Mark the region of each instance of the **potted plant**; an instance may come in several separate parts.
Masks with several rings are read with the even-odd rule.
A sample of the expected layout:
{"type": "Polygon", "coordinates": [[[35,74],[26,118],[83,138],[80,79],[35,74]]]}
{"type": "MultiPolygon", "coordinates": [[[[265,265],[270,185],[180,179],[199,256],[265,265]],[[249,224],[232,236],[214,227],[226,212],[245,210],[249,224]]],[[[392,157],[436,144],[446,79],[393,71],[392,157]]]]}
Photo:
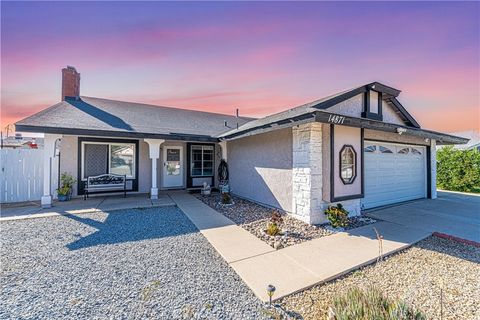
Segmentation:
{"type": "Polygon", "coordinates": [[[73,186],[76,182],[76,179],[72,176],[65,172],[61,175],[60,181],[61,185],[57,190],[58,201],[67,201],[71,199],[72,192],[73,188],[73,186]]]}
{"type": "Polygon", "coordinates": [[[349,212],[345,209],[341,203],[340,203],[336,206],[330,206],[325,210],[325,214],[330,222],[331,226],[336,229],[339,228],[343,228],[347,227],[349,222],[348,220],[348,216],[349,212]]]}

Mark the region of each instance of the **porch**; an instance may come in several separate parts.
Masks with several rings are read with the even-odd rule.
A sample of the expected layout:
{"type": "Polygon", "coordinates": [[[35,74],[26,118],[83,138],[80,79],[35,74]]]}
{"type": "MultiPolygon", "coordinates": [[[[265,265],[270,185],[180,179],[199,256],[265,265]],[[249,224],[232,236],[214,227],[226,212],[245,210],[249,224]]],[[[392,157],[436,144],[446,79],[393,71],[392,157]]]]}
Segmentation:
{"type": "MultiPolygon", "coordinates": [[[[63,202],[55,200],[50,208],[42,208],[40,201],[23,203],[2,204],[1,207],[0,221],[45,217],[72,214],[78,214],[99,211],[108,211],[124,209],[153,208],[153,207],[174,206],[175,204],[167,192],[161,191],[158,195],[157,199],[151,199],[148,194],[131,194],[124,198],[123,195],[106,195],[93,196],[84,201],[83,198],[75,198],[69,201],[63,202]]],[[[185,191],[171,191],[168,193],[175,192],[187,192],[185,191]]]]}
{"type": "Polygon", "coordinates": [[[84,192],[84,187],[87,177],[108,174],[126,175],[126,190],[130,196],[142,194],[147,194],[151,200],[159,200],[160,192],[168,190],[182,190],[196,188],[200,188],[205,182],[213,187],[217,180],[216,176],[217,168],[221,158],[226,159],[226,148],[214,141],[198,141],[194,139],[179,138],[165,139],[135,139],[124,137],[94,137],[74,135],[45,134],[43,189],[43,195],[41,201],[41,206],[47,208],[51,206],[56,197],[56,190],[62,183],[53,177],[66,172],[77,180],[73,187],[73,197],[82,196],[84,192]],[[59,163],[58,167],[53,165],[54,161],[59,163]]]}

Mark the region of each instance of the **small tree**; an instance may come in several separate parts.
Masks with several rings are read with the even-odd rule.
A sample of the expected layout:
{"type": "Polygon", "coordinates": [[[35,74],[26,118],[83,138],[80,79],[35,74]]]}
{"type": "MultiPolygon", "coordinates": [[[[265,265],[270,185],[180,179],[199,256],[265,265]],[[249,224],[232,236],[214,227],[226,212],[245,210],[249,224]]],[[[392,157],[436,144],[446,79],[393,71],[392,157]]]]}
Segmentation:
{"type": "Polygon", "coordinates": [[[440,189],[467,192],[480,192],[480,153],[476,150],[459,150],[449,146],[437,150],[437,184],[440,189]]]}

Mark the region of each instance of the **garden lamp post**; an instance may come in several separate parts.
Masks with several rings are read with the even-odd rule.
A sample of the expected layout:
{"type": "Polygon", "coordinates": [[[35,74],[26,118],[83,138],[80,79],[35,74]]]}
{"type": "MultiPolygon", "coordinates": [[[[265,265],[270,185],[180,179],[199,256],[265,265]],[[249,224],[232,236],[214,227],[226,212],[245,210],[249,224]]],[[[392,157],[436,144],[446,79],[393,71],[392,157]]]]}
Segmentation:
{"type": "Polygon", "coordinates": [[[271,306],[272,302],[272,298],[276,289],[275,286],[274,286],[270,284],[270,285],[267,286],[267,293],[269,297],[269,303],[271,306]]]}

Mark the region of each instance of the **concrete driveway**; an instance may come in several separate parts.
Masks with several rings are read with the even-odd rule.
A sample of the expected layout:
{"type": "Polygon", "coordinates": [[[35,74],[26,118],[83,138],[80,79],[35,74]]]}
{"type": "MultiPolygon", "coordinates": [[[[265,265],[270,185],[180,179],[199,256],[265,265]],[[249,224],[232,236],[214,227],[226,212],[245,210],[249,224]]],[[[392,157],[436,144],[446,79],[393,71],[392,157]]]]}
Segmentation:
{"type": "Polygon", "coordinates": [[[409,227],[422,229],[431,232],[439,232],[469,240],[480,242],[480,196],[446,192],[438,192],[438,198],[434,200],[430,199],[424,199],[375,210],[369,210],[366,214],[372,217],[409,227]]]}

